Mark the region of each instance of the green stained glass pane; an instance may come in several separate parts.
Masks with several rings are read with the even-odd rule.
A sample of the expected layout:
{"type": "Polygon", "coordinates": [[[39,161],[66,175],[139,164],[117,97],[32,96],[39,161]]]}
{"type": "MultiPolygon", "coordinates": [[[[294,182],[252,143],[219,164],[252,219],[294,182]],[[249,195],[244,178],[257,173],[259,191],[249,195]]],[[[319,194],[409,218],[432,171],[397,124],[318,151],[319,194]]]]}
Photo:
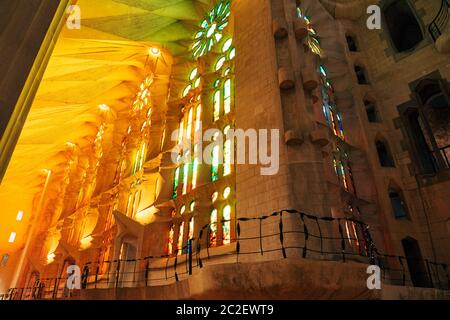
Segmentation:
{"type": "Polygon", "coordinates": [[[194,58],[198,58],[204,55],[208,52],[211,51],[214,46],[215,45],[220,42],[223,36],[222,32],[228,24],[227,20],[230,14],[231,4],[230,1],[221,0],[218,5],[209,12],[206,19],[200,25],[201,29],[196,33],[194,38],[202,43],[201,49],[198,49],[199,44],[194,45],[192,54],[194,58]]]}
{"type": "Polygon", "coordinates": [[[218,33],[216,33],[215,36],[214,36],[217,43],[220,42],[220,41],[222,38],[223,37],[222,34],[218,33]]]}
{"type": "Polygon", "coordinates": [[[223,66],[226,60],[226,58],[225,57],[221,57],[217,62],[215,68],[216,71],[220,70],[223,66]]]}
{"type": "Polygon", "coordinates": [[[231,172],[231,141],[229,138],[224,144],[224,171],[223,175],[226,176],[230,174],[231,172]]]}
{"type": "Polygon", "coordinates": [[[212,166],[211,177],[212,181],[214,181],[218,180],[219,176],[219,152],[220,154],[219,146],[217,145],[213,148],[212,157],[212,166]]]}
{"type": "Polygon", "coordinates": [[[229,54],[229,58],[230,60],[234,59],[235,55],[235,48],[231,49],[231,50],[229,54]]]}
{"type": "Polygon", "coordinates": [[[223,212],[223,221],[224,219],[223,228],[223,244],[229,244],[231,241],[231,207],[232,206],[228,205],[224,207],[223,212]]]}
{"type": "Polygon", "coordinates": [[[224,44],[222,48],[222,52],[224,53],[229,50],[232,44],[233,40],[232,38],[231,38],[227,40],[224,44]]]}
{"type": "Polygon", "coordinates": [[[192,81],[195,79],[198,74],[198,68],[196,68],[192,70],[189,77],[189,80],[192,81]]]}
{"type": "Polygon", "coordinates": [[[189,93],[192,87],[190,86],[192,85],[188,85],[183,92],[183,97],[187,96],[189,93]]]}
{"type": "Polygon", "coordinates": [[[172,198],[174,198],[174,200],[177,196],[177,191],[179,184],[179,174],[180,170],[178,167],[175,171],[174,175],[173,192],[172,198]]]}
{"type": "Polygon", "coordinates": [[[219,90],[215,92],[214,97],[214,106],[213,117],[214,121],[217,121],[219,119],[220,115],[221,96],[221,93],[219,90]]]}
{"type": "Polygon", "coordinates": [[[224,113],[226,114],[230,112],[231,110],[231,80],[229,79],[227,79],[224,84],[224,113]]]}
{"type": "Polygon", "coordinates": [[[198,158],[195,158],[193,162],[192,175],[192,188],[195,189],[197,184],[198,168],[198,158]]]}
{"type": "Polygon", "coordinates": [[[216,246],[217,244],[217,226],[218,220],[217,209],[213,209],[210,215],[210,235],[209,239],[210,243],[210,246],[216,246]]]}
{"type": "Polygon", "coordinates": [[[188,185],[189,167],[189,163],[185,163],[187,164],[184,164],[183,173],[183,194],[185,194],[187,193],[188,185]]]}
{"type": "Polygon", "coordinates": [[[219,25],[218,30],[223,30],[228,26],[228,22],[224,22],[223,24],[219,25]]]}

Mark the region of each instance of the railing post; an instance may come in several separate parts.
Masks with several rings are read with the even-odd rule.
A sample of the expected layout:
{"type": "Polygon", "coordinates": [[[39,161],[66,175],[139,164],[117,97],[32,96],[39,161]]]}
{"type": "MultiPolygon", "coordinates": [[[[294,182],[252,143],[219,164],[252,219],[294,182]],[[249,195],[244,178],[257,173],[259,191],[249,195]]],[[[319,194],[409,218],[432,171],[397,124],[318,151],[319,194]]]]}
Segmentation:
{"type": "Polygon", "coordinates": [[[428,275],[431,287],[434,288],[434,285],[432,276],[429,263],[428,259],[425,259],[426,264],[427,268],[428,275]]]}
{"type": "Polygon", "coordinates": [[[201,243],[203,236],[203,231],[204,229],[202,228],[199,233],[199,237],[197,241],[197,255],[199,268],[202,268],[203,266],[202,260],[201,257],[201,243]]]}
{"type": "Polygon", "coordinates": [[[121,261],[119,258],[117,261],[116,274],[116,276],[115,287],[118,288],[119,281],[120,275],[120,271],[121,261]]]}
{"type": "Polygon", "coordinates": [[[341,223],[341,219],[338,219],[339,232],[341,239],[341,245],[342,257],[344,263],[346,260],[345,251],[346,249],[345,240],[341,223]]]}
{"type": "Polygon", "coordinates": [[[97,266],[96,270],[95,279],[94,288],[96,289],[97,287],[98,277],[100,265],[100,262],[97,266]]]}
{"type": "Polygon", "coordinates": [[[304,242],[303,255],[302,253],[303,258],[306,258],[307,254],[307,244],[309,236],[308,229],[306,225],[304,217],[305,217],[305,215],[304,213],[300,213],[301,220],[303,224],[304,242]]]}
{"type": "Polygon", "coordinates": [[[148,285],[149,268],[149,258],[146,258],[145,276],[145,287],[149,286],[148,285]]]}
{"type": "MultiPolygon", "coordinates": [[[[398,258],[401,266],[402,268],[402,285],[405,286],[406,282],[406,278],[405,269],[402,259],[402,258],[400,255],[398,258]]],[[[410,272],[410,276],[411,278],[411,274],[410,272]]]]}
{"type": "Polygon", "coordinates": [[[188,258],[189,262],[188,266],[189,268],[189,272],[188,270],[189,275],[192,275],[193,267],[192,261],[192,257],[193,239],[189,239],[188,242],[188,258]]]}
{"type": "Polygon", "coordinates": [[[287,257],[286,251],[284,245],[284,234],[283,217],[283,212],[282,210],[279,214],[280,217],[279,224],[280,241],[282,252],[283,258],[286,259],[287,257]]]}

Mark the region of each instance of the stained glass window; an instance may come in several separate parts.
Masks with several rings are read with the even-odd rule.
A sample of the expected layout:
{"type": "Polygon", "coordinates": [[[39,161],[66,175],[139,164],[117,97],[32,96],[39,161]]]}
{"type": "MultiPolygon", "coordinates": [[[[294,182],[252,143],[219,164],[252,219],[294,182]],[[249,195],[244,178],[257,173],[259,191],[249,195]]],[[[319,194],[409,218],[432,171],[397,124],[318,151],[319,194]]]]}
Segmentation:
{"type": "Polygon", "coordinates": [[[228,198],[231,193],[231,189],[230,187],[226,187],[224,190],[223,194],[223,198],[225,199],[229,199],[228,198]]]}
{"type": "Polygon", "coordinates": [[[223,212],[223,238],[223,244],[229,244],[231,241],[231,207],[232,206],[228,205],[224,207],[223,212]]]}
{"type": "Polygon", "coordinates": [[[228,56],[230,60],[234,59],[236,52],[235,48],[234,48],[230,50],[228,56]]]}
{"type": "Polygon", "coordinates": [[[215,203],[217,201],[218,197],[218,192],[214,192],[211,197],[212,203],[215,203]]]}
{"type": "Polygon", "coordinates": [[[196,109],[196,115],[195,130],[196,132],[200,130],[201,126],[201,118],[202,106],[200,105],[198,105],[196,109]]]}
{"type": "Polygon", "coordinates": [[[191,139],[192,130],[193,118],[193,109],[192,107],[189,111],[188,116],[188,121],[186,131],[186,139],[189,140],[191,139]]]}
{"type": "Polygon", "coordinates": [[[223,66],[226,60],[226,57],[221,57],[217,62],[215,67],[215,71],[216,71],[220,70],[223,66]]]}
{"type": "Polygon", "coordinates": [[[177,243],[178,255],[181,255],[183,251],[183,246],[184,228],[184,223],[183,221],[180,225],[178,241],[177,243]]]}
{"type": "Polygon", "coordinates": [[[189,226],[188,239],[190,240],[194,238],[194,218],[192,217],[189,222],[189,226]]]}
{"type": "Polygon", "coordinates": [[[220,154],[219,146],[217,145],[215,146],[214,147],[212,153],[212,161],[211,176],[211,180],[214,181],[218,180],[219,176],[219,152],[220,154]]]}
{"type": "Polygon", "coordinates": [[[194,68],[191,72],[189,78],[190,81],[194,81],[195,77],[196,78],[198,74],[198,68],[194,68]]]}
{"type": "Polygon", "coordinates": [[[213,209],[210,215],[210,240],[210,246],[216,246],[217,244],[217,226],[218,220],[217,209],[213,209]]]}
{"type": "Polygon", "coordinates": [[[186,194],[188,190],[188,185],[189,167],[189,163],[185,163],[183,167],[183,194],[186,194]]]}
{"type": "Polygon", "coordinates": [[[214,93],[214,106],[213,117],[214,121],[216,121],[218,120],[220,116],[221,100],[221,92],[222,91],[218,90],[214,93]]]}
{"type": "Polygon", "coordinates": [[[195,157],[193,161],[192,176],[192,189],[195,189],[197,186],[198,170],[199,162],[198,157],[195,157]]]}
{"type": "Polygon", "coordinates": [[[211,51],[212,48],[222,39],[223,35],[223,30],[227,27],[228,23],[228,18],[231,13],[231,0],[222,0],[218,5],[209,12],[206,19],[200,25],[201,29],[197,33],[194,38],[194,43],[192,47],[193,58],[198,58],[202,56],[211,51]]]}
{"type": "Polygon", "coordinates": [[[148,106],[150,97],[150,88],[153,82],[153,78],[152,76],[148,76],[141,84],[139,90],[139,92],[136,97],[133,103],[133,110],[135,111],[139,111],[143,109],[147,106],[148,106]]]}
{"type": "MultiPolygon", "coordinates": [[[[226,139],[226,140],[224,144],[224,163],[223,161],[224,166],[223,171],[224,169],[223,175],[226,176],[230,174],[231,174],[232,153],[231,146],[231,139],[226,139]]],[[[226,126],[224,130],[225,137],[230,129],[230,126],[226,126]]]]}
{"type": "Polygon", "coordinates": [[[184,119],[182,118],[180,122],[178,136],[178,144],[182,144],[184,131],[184,119]]]}
{"type": "Polygon", "coordinates": [[[174,244],[174,239],[175,231],[174,229],[175,227],[176,226],[172,225],[169,232],[168,241],[167,253],[168,255],[172,255],[173,254],[174,244]]]}
{"type": "Polygon", "coordinates": [[[227,79],[224,84],[224,114],[228,114],[231,110],[231,79],[227,79]]]}
{"type": "Polygon", "coordinates": [[[222,53],[223,53],[227,52],[230,48],[232,44],[233,38],[232,40],[231,38],[227,40],[224,44],[222,48],[222,53]]]}
{"type": "Polygon", "coordinates": [[[345,138],[344,132],[342,119],[340,113],[338,112],[336,116],[337,116],[337,117],[339,128],[340,137],[344,140],[345,138]]]}
{"type": "Polygon", "coordinates": [[[346,189],[347,192],[348,190],[348,186],[347,179],[344,167],[341,160],[340,165],[340,172],[342,177],[342,181],[345,189],[346,189]]]}
{"type": "Polygon", "coordinates": [[[183,93],[183,97],[187,96],[192,88],[192,85],[188,85],[184,90],[183,93]]]}
{"type": "Polygon", "coordinates": [[[172,198],[176,199],[178,190],[179,183],[180,167],[176,168],[174,175],[173,193],[172,198]]]}
{"type": "Polygon", "coordinates": [[[316,53],[317,55],[321,56],[323,55],[323,51],[320,44],[320,39],[317,32],[313,27],[311,22],[308,16],[307,17],[299,6],[297,8],[297,15],[299,19],[303,19],[306,23],[308,32],[307,41],[310,48],[312,52],[316,53]]]}

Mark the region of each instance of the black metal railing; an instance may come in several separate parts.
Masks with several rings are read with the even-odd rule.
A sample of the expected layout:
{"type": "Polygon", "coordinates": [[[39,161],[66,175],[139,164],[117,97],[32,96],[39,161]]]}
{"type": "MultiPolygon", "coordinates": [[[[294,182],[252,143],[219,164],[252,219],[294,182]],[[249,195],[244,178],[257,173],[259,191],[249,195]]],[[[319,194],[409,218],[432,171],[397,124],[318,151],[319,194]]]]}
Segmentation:
{"type": "MultiPolygon", "coordinates": [[[[355,219],[343,218],[319,217],[294,210],[283,210],[269,215],[255,218],[239,218],[233,221],[227,220],[221,221],[234,223],[235,235],[228,245],[215,247],[211,241],[212,228],[210,224],[204,226],[198,233],[198,237],[190,240],[182,248],[176,249],[173,255],[150,256],[139,259],[115,260],[86,263],[81,270],[81,290],[157,286],[180,281],[192,275],[195,270],[203,268],[206,264],[227,263],[238,263],[250,257],[250,261],[298,258],[345,262],[351,260],[362,263],[381,266],[383,282],[396,285],[428,287],[450,289],[450,277],[447,265],[424,260],[415,261],[399,256],[381,254],[375,246],[367,225],[355,219]],[[407,266],[412,263],[422,266],[411,272],[407,266]]],[[[11,288],[0,300],[60,299],[76,297],[80,290],[69,290],[66,285],[68,278],[39,279],[31,288],[11,288]]]]}
{"type": "Polygon", "coordinates": [[[441,36],[447,25],[449,17],[448,9],[450,6],[450,1],[448,0],[442,0],[441,6],[438,13],[429,26],[428,29],[433,41],[435,41],[441,36]]]}
{"type": "Polygon", "coordinates": [[[444,147],[440,148],[439,147],[439,152],[440,152],[445,164],[447,169],[450,169],[450,163],[449,159],[450,155],[450,145],[444,147]]]}

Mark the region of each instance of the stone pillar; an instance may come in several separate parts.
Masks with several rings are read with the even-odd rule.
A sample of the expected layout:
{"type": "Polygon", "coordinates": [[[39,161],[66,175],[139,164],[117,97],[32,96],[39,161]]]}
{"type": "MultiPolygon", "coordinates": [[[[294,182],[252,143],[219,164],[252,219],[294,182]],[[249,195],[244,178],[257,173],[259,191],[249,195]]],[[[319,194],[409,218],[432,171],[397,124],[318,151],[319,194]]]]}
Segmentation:
{"type": "Polygon", "coordinates": [[[2,72],[0,76],[0,104],[2,108],[2,116],[0,120],[0,182],[3,177],[27,116],[52,50],[64,22],[66,7],[71,0],[18,0],[16,1],[2,1],[0,5],[0,52],[0,68],[2,72]]]}

